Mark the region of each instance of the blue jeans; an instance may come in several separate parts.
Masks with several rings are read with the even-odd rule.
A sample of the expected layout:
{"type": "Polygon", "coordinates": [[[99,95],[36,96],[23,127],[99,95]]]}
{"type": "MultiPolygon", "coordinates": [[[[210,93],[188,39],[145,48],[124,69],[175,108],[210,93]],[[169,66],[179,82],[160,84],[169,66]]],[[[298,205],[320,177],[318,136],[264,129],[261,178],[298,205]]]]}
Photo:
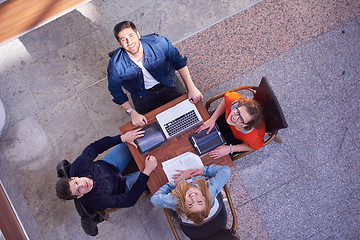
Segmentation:
{"type": "MultiPolygon", "coordinates": [[[[128,148],[126,143],[123,143],[116,145],[102,160],[112,165],[117,167],[120,171],[119,170],[119,174],[123,174],[122,173],[132,158],[131,152],[128,148]]],[[[126,193],[130,190],[137,180],[139,175],[140,175],[140,171],[134,173],[124,176],[123,176],[126,180],[126,193]]]]}

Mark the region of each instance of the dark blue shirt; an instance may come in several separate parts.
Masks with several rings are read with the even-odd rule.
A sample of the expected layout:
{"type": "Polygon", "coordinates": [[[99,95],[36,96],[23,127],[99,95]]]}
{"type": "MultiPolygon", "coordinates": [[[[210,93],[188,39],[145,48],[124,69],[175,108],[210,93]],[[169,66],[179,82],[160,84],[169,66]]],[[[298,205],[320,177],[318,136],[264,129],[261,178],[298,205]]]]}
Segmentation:
{"type": "MultiPolygon", "coordinates": [[[[172,45],[168,39],[160,35],[153,34],[151,35],[144,36],[140,38],[144,52],[144,66],[153,77],[162,84],[167,86],[174,87],[176,86],[175,70],[178,70],[186,66],[187,58],[182,56],[176,48],[172,45]]],[[[110,91],[114,102],[121,105],[129,99],[123,91],[122,87],[137,97],[141,98],[146,96],[147,91],[144,86],[144,80],[141,68],[134,63],[124,49],[120,48],[113,55],[109,62],[108,69],[108,88],[110,91]]]]}
{"type": "Polygon", "coordinates": [[[71,164],[70,171],[70,177],[89,177],[95,180],[95,184],[89,193],[83,195],[79,200],[84,206],[94,209],[100,210],[110,208],[121,208],[134,206],[137,201],[145,189],[147,181],[149,177],[141,172],[137,181],[129,192],[125,193],[126,185],[126,180],[119,175],[119,169],[116,167],[102,160],[94,161],[98,155],[118,144],[122,143],[120,135],[113,137],[105,137],[88,145],[80,156],[71,164]]]}

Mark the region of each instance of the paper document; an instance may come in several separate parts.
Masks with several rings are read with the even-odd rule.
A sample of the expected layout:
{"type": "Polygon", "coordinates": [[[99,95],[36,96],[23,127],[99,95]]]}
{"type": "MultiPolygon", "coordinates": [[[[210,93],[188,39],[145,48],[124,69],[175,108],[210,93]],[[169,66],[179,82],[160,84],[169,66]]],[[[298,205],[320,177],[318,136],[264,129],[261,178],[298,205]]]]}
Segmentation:
{"type": "Polygon", "coordinates": [[[180,155],[174,158],[168,160],[162,163],[163,169],[169,181],[171,181],[174,174],[179,173],[175,170],[197,169],[200,168],[204,168],[204,166],[199,156],[191,152],[187,152],[185,153],[180,155]]]}

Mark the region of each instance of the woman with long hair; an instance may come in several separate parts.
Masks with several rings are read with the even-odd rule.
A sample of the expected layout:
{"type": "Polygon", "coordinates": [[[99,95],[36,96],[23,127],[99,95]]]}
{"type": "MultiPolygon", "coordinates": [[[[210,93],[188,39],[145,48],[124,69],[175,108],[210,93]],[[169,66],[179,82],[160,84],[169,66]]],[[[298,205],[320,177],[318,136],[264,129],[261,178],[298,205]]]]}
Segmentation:
{"type": "Polygon", "coordinates": [[[210,156],[214,158],[219,158],[228,154],[232,154],[235,152],[240,152],[260,149],[263,145],[266,128],[264,121],[260,104],[256,100],[242,97],[240,93],[236,92],[227,92],[219,105],[208,121],[205,121],[197,130],[198,133],[208,128],[207,133],[209,133],[216,123],[228,144],[220,146],[209,153],[210,156]]]}
{"type": "Polygon", "coordinates": [[[169,208],[178,213],[183,222],[199,225],[203,222],[208,220],[214,215],[219,205],[216,198],[219,193],[229,178],[231,173],[230,167],[223,165],[209,165],[211,166],[206,166],[202,169],[198,169],[178,170],[178,174],[175,174],[172,181],[163,186],[150,198],[154,206],[162,208],[169,208]]]}

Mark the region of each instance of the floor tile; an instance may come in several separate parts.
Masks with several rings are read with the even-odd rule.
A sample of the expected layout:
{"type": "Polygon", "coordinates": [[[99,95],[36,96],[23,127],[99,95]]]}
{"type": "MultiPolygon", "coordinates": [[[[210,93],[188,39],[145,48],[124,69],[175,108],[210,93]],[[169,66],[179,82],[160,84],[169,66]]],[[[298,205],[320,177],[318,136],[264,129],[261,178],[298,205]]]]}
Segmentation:
{"type": "Polygon", "coordinates": [[[71,77],[68,73],[64,65],[61,61],[58,61],[58,55],[54,54],[50,54],[45,57],[40,59],[32,64],[28,64],[24,70],[25,72],[25,78],[37,103],[40,107],[44,107],[71,96],[75,93],[75,88],[71,77]]]}
{"type": "Polygon", "coordinates": [[[55,155],[59,160],[68,159],[72,162],[83,151],[85,147],[93,141],[97,140],[98,136],[86,110],[86,106],[81,101],[78,95],[75,95],[63,101],[55,104],[45,109],[38,113],[39,118],[42,125],[47,134],[50,143],[54,148],[55,155]],[[81,129],[87,129],[86,133],[81,129]]]}
{"type": "Polygon", "coordinates": [[[18,169],[18,167],[31,162],[35,159],[39,158],[43,156],[51,151],[51,146],[38,118],[34,114],[30,117],[9,126],[0,141],[0,147],[10,166],[14,169],[18,169]]]}
{"type": "Polygon", "coordinates": [[[255,152],[236,161],[235,166],[246,189],[251,199],[254,199],[272,190],[277,188],[303,174],[303,168],[297,160],[294,160],[285,147],[281,146],[283,144],[272,142],[271,144],[255,152]]]}
{"type": "Polygon", "coordinates": [[[303,193],[298,191],[297,183],[290,182],[258,198],[253,202],[268,232],[271,239],[305,239],[317,232],[317,228],[306,208],[301,202],[301,197],[303,193]]]}
{"type": "Polygon", "coordinates": [[[3,73],[4,78],[1,83],[0,93],[6,110],[8,119],[8,123],[15,122],[20,120],[32,114],[33,114],[39,110],[39,106],[35,99],[30,87],[28,83],[25,78],[25,73],[19,69],[22,69],[19,67],[15,67],[3,73]]]}
{"type": "Polygon", "coordinates": [[[123,108],[119,105],[114,103],[112,100],[113,99],[108,90],[108,80],[103,80],[90,87],[85,89],[78,93],[79,96],[86,107],[86,110],[99,135],[99,136],[114,135],[120,134],[119,127],[131,120],[129,116],[123,108]]]}
{"type": "Polygon", "coordinates": [[[86,38],[73,42],[57,51],[66,69],[69,78],[73,81],[73,85],[77,91],[81,90],[86,87],[106,77],[106,71],[109,58],[107,54],[108,50],[105,44],[104,40],[100,31],[96,31],[87,35],[86,38]]]}
{"type": "MultiPolygon", "coordinates": [[[[130,119],[122,108],[114,103],[107,89],[106,69],[109,58],[106,54],[119,46],[112,33],[115,24],[123,20],[133,20],[142,35],[156,32],[169,38],[188,59],[189,69],[195,83],[203,92],[206,100],[218,93],[243,84],[258,85],[262,76],[266,76],[282,107],[289,127],[278,132],[284,141],[280,144],[275,142],[235,162],[231,178],[228,183],[238,215],[238,232],[242,239],[352,239],[358,235],[359,224],[359,169],[358,164],[359,146],[359,54],[360,10],[358,1],[299,1],[293,2],[268,0],[260,1],[251,0],[207,1],[154,1],[144,0],[125,5],[113,0],[93,0],[79,8],[31,32],[0,47],[0,96],[8,108],[10,123],[0,141],[0,179],[7,186],[31,239],[94,239],[85,234],[72,201],[64,202],[56,198],[54,188],[57,178],[54,165],[62,159],[74,160],[87,145],[103,136],[118,134],[118,127],[130,119]]],[[[112,212],[109,221],[100,224],[97,239],[172,239],[172,234],[162,210],[152,206],[148,197],[140,200],[135,207],[112,212]]]]}

